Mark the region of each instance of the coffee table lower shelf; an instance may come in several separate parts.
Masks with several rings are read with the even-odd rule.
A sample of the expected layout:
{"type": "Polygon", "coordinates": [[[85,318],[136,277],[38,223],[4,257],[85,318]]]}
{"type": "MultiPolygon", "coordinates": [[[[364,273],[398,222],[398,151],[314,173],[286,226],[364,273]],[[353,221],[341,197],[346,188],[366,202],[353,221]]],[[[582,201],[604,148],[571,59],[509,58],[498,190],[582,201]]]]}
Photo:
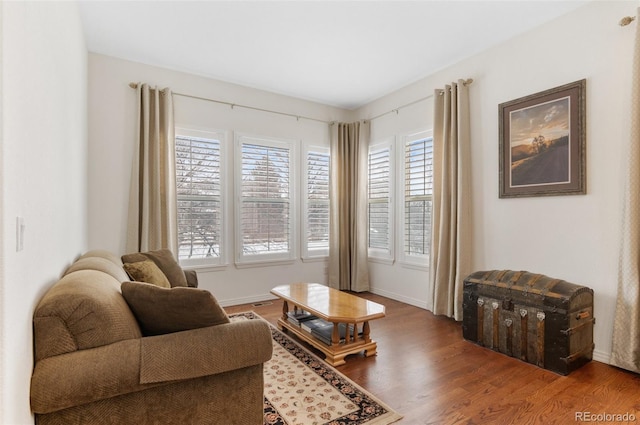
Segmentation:
{"type": "MultiPolygon", "coordinates": [[[[289,331],[302,340],[308,343],[326,355],[325,361],[333,366],[339,366],[346,363],[345,358],[347,355],[354,354],[364,351],[366,357],[374,356],[377,352],[377,343],[366,336],[355,341],[341,343],[329,345],[326,344],[302,328],[280,318],[277,323],[279,328],[284,331],[289,331]]],[[[368,322],[363,325],[368,328],[368,322]]]]}

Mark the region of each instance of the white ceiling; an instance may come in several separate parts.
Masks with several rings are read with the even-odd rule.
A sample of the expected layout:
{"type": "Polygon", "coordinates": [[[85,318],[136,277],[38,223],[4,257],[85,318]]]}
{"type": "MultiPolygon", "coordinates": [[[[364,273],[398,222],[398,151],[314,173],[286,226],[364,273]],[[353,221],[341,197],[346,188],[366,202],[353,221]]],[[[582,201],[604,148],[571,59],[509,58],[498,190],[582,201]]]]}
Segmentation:
{"type": "Polygon", "coordinates": [[[590,0],[415,1],[98,1],[84,0],[79,3],[89,51],[185,72],[348,109],[354,109],[481,51],[582,6],[590,0]]]}

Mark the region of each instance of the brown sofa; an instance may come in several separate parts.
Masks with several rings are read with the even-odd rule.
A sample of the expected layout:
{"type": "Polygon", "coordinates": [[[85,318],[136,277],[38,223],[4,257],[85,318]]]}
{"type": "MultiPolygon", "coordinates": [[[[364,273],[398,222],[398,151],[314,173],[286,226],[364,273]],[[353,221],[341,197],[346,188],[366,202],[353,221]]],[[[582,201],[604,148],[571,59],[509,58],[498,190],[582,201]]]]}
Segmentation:
{"type": "MultiPolygon", "coordinates": [[[[146,336],[123,294],[124,288],[145,294],[159,292],[167,300],[171,294],[207,296],[217,305],[214,298],[205,291],[191,288],[162,288],[145,283],[121,283],[131,280],[124,271],[122,260],[107,251],[91,251],[76,261],[42,298],[35,311],[33,320],[35,365],[31,382],[31,406],[38,424],[257,424],[263,424],[263,364],[272,354],[271,334],[266,322],[259,320],[231,322],[224,316],[221,324],[161,334],[156,330],[153,336],[146,336]]],[[[198,286],[195,273],[186,273],[185,280],[190,286],[198,286]]],[[[188,319],[186,327],[194,327],[188,319]]]]}

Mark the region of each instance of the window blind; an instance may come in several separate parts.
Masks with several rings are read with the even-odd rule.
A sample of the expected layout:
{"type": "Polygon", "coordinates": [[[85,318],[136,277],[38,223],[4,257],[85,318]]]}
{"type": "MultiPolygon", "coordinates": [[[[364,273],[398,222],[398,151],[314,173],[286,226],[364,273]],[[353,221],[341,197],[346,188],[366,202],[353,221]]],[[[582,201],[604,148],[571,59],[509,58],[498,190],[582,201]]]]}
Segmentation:
{"type": "Polygon", "coordinates": [[[309,151],[306,158],[307,164],[307,237],[307,249],[311,251],[316,250],[325,250],[329,248],[329,171],[330,155],[327,153],[309,151]]]}
{"type": "Polygon", "coordinates": [[[221,228],[220,150],[220,141],[194,137],[176,136],[176,177],[177,191],[179,259],[200,259],[220,256],[221,228]]]}
{"type": "Polygon", "coordinates": [[[387,147],[382,149],[371,150],[369,154],[368,175],[368,194],[369,244],[369,248],[379,249],[389,251],[390,247],[390,154],[390,148],[387,147]]]}
{"type": "Polygon", "coordinates": [[[404,205],[404,251],[406,255],[428,255],[431,235],[432,190],[433,180],[432,170],[433,150],[433,138],[426,138],[407,142],[405,148],[405,182],[404,205]]]}
{"type": "Polygon", "coordinates": [[[242,143],[241,154],[241,209],[240,224],[242,239],[242,251],[244,255],[257,255],[271,253],[284,253],[290,251],[290,210],[291,206],[290,191],[290,149],[247,143],[242,143]]]}

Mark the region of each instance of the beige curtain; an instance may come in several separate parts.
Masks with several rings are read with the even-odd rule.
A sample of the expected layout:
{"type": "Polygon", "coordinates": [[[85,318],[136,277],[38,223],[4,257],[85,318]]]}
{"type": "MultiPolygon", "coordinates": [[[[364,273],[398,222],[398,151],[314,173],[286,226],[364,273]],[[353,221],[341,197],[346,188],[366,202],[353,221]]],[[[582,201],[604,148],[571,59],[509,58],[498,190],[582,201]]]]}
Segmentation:
{"type": "Polygon", "coordinates": [[[369,123],[333,123],[331,129],[330,200],[330,242],[329,265],[329,286],[338,289],[360,292],[369,290],[367,232],[367,196],[369,123]]]}
{"type": "Polygon", "coordinates": [[[151,88],[146,84],[139,84],[137,88],[138,110],[136,135],[130,193],[126,252],[140,252],[165,248],[171,249],[177,255],[177,214],[175,168],[175,147],[172,93],[170,89],[159,90],[155,88],[151,88]]]}
{"type": "Polygon", "coordinates": [[[470,142],[468,89],[462,79],[441,90],[436,90],[434,97],[434,137],[432,235],[432,242],[430,258],[430,277],[433,314],[441,314],[462,321],[462,292],[463,280],[470,271],[470,215],[469,204],[470,142]]]}
{"type": "Polygon", "coordinates": [[[631,371],[640,372],[640,26],[636,26],[632,81],[631,132],[625,155],[625,183],[622,219],[622,235],[618,275],[618,291],[613,333],[611,364],[631,371]]]}

